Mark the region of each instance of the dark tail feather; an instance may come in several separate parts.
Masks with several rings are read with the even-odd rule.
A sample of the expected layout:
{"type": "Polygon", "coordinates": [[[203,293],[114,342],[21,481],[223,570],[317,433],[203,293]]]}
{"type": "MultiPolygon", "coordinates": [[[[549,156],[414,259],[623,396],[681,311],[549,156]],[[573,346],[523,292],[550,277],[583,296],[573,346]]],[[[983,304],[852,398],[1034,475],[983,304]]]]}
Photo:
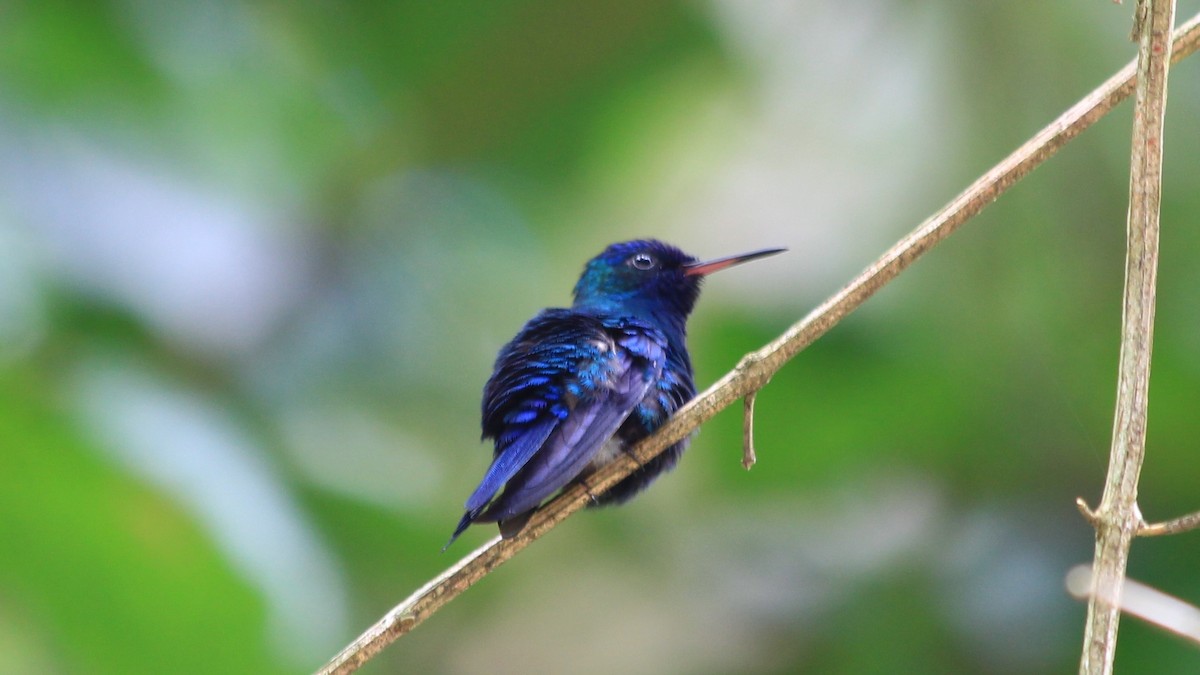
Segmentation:
{"type": "MultiPolygon", "coordinates": [[[[526,524],[536,510],[532,509],[505,520],[499,521],[498,525],[503,538],[508,539],[514,537],[526,524]]],[[[480,514],[483,509],[466,511],[448,541],[441,549],[444,553],[464,531],[482,515],[484,521],[491,520],[486,514],[480,514]]]]}
{"type": "Polygon", "coordinates": [[[459,522],[448,542],[441,549],[444,553],[448,548],[472,523],[476,514],[471,511],[467,511],[459,522]]]}
{"type": "Polygon", "coordinates": [[[536,510],[535,508],[505,520],[499,521],[498,524],[501,534],[504,539],[509,539],[515,536],[527,523],[530,518],[536,510]]]}

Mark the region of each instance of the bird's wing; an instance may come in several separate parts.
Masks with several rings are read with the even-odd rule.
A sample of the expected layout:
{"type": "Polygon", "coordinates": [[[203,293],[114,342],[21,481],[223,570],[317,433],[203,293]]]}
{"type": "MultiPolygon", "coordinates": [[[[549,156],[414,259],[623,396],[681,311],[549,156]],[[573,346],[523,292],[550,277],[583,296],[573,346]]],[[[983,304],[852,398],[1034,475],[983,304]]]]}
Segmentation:
{"type": "Polygon", "coordinates": [[[616,432],[635,407],[645,396],[651,385],[651,380],[637,368],[623,363],[622,371],[611,378],[605,387],[596,394],[580,401],[572,410],[569,416],[559,424],[529,461],[508,483],[502,496],[487,511],[487,518],[502,521],[535,508],[581,473],[596,453],[616,432]]]}
{"type": "Polygon", "coordinates": [[[544,416],[535,424],[526,426],[516,433],[507,447],[497,455],[479,485],[466,502],[465,506],[468,513],[479,514],[492,498],[514,474],[524,467],[558,425],[560,421],[552,416],[544,416]]]}
{"type": "Polygon", "coordinates": [[[660,372],[665,359],[665,340],[659,332],[632,320],[608,320],[567,310],[547,310],[530,322],[501,353],[494,373],[485,390],[483,405],[485,435],[496,438],[496,458],[466,507],[471,520],[505,520],[531,510],[578,475],[647,393],[660,372]],[[493,497],[505,483],[504,493],[493,501],[493,497]]]}

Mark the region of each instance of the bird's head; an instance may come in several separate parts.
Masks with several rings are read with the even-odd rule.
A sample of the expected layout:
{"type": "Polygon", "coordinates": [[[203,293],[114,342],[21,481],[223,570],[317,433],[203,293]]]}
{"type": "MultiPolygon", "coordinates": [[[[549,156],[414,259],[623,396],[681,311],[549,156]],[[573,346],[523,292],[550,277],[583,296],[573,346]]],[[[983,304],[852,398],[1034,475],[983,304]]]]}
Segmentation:
{"type": "Polygon", "coordinates": [[[706,275],[734,265],[778,253],[785,249],[768,249],[702,262],[671,245],[655,240],[635,240],[610,245],[600,254],[588,262],[574,290],[575,307],[590,307],[608,311],[647,312],[658,315],[668,313],[683,319],[690,313],[699,294],[702,280],[706,275]]]}

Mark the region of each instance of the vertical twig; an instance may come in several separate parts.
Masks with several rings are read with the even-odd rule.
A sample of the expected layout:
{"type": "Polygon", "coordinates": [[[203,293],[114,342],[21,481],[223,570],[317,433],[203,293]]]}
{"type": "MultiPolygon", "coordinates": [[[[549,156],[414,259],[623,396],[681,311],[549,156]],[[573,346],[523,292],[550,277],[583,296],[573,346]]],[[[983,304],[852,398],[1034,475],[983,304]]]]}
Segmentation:
{"type": "Polygon", "coordinates": [[[756,462],[756,453],[754,445],[753,430],[754,406],[757,390],[752,390],[744,396],[743,427],[743,452],[742,465],[744,469],[749,470],[753,467],[756,462]]]}
{"type": "Polygon", "coordinates": [[[1136,8],[1139,48],[1131,159],[1130,204],[1128,215],[1126,272],[1117,398],[1109,466],[1101,504],[1089,517],[1097,529],[1093,581],[1080,672],[1086,675],[1107,675],[1112,672],[1120,610],[1113,599],[1121,597],[1130,544],[1143,522],[1137,507],[1137,483],[1145,452],[1147,400],[1150,370],[1159,238],[1159,208],[1161,188],[1163,124],[1171,46],[1170,33],[1174,18],[1175,0],[1140,0],[1136,8]]]}

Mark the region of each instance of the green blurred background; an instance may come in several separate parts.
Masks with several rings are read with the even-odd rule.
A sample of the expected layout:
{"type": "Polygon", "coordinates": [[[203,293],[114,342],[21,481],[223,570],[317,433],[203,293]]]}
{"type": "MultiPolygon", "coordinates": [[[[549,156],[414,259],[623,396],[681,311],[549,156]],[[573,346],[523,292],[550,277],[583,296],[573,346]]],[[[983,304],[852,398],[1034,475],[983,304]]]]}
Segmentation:
{"type": "MultiPolygon", "coordinates": [[[[691,325],[698,383],[703,387],[809,310],[1003,156],[1133,57],[1129,5],[1076,0],[1053,3],[740,1],[238,2],[13,0],[0,4],[0,673],[298,673],[312,670],[404,596],[493,533],[476,527],[446,554],[438,553],[491,454],[478,440],[478,397],[496,349],[539,307],[565,304],[582,262],[613,240],[658,236],[702,257],[787,245],[789,254],[713,277],[691,325]]],[[[1076,669],[1085,610],[1062,591],[1066,570],[1092,558],[1092,532],[1075,511],[1075,496],[1097,503],[1105,469],[1115,389],[1131,115],[1127,102],[790,364],[758,398],[758,467],[740,470],[740,414],[727,411],[705,427],[680,467],[628,507],[578,515],[457,600],[366,668],[367,673],[1063,673],[1076,669]]],[[[1142,510],[1153,521],[1200,509],[1197,396],[1200,385],[1200,169],[1200,62],[1191,58],[1171,74],[1157,335],[1142,510]]],[[[1135,542],[1130,575],[1200,603],[1200,534],[1135,542]]],[[[1120,631],[1119,672],[1198,672],[1197,649],[1127,618],[1120,631]]],[[[1184,0],[1180,18],[1200,12],[1200,0],[1184,0]]]]}

